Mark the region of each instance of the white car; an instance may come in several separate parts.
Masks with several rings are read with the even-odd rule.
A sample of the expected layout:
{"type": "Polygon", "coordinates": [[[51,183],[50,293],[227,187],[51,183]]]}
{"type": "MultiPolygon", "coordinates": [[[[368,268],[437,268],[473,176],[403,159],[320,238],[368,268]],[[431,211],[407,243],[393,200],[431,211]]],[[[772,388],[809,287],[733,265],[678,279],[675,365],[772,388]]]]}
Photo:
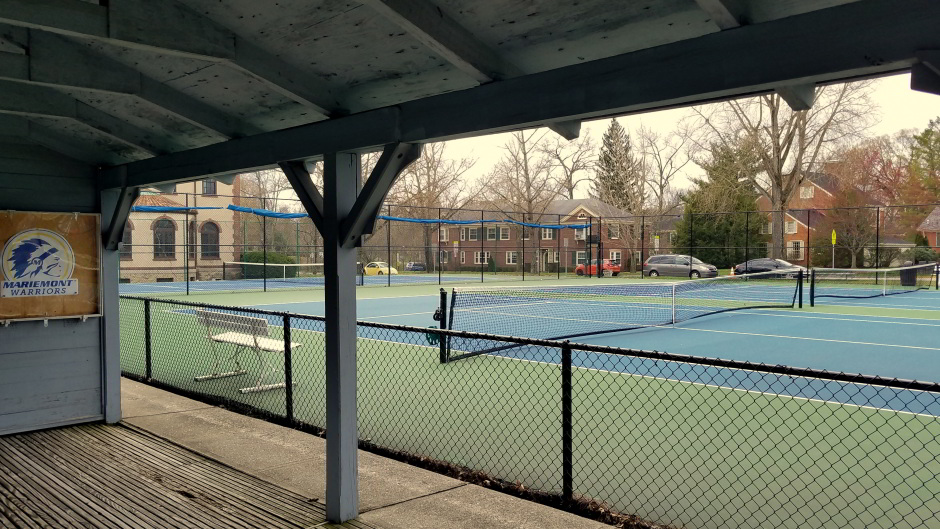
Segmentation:
{"type": "Polygon", "coordinates": [[[370,262],[364,267],[364,275],[384,275],[388,274],[393,275],[398,275],[398,270],[385,262],[370,262]]]}

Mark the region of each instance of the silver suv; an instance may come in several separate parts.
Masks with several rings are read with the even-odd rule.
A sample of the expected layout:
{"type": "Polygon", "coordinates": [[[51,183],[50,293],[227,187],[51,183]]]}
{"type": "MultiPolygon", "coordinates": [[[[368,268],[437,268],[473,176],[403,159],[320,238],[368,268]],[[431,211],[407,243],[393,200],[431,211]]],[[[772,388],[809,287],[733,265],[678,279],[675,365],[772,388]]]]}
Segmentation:
{"type": "Polygon", "coordinates": [[[697,278],[704,277],[718,277],[718,268],[711,264],[707,264],[696,258],[685,255],[664,254],[652,256],[645,261],[643,268],[643,274],[651,277],[664,276],[671,276],[697,278]]]}

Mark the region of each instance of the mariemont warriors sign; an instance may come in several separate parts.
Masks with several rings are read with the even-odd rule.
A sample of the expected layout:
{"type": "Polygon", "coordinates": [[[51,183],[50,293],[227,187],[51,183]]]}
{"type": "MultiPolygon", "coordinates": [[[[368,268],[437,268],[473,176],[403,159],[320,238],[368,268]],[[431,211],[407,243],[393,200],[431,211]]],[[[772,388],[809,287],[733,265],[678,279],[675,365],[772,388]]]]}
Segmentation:
{"type": "Polygon", "coordinates": [[[0,305],[0,320],[50,318],[97,315],[99,300],[99,216],[90,214],[0,211],[0,305]]]}

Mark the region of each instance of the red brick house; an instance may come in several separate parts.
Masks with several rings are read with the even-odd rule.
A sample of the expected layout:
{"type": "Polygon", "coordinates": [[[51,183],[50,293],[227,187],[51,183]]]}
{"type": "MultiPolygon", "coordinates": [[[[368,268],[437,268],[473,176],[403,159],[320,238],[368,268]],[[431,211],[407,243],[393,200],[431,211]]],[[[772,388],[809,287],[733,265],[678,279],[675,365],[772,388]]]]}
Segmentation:
{"type": "MultiPolygon", "coordinates": [[[[826,211],[818,211],[832,207],[834,196],[838,186],[833,176],[822,173],[814,173],[805,177],[789,203],[784,226],[785,259],[796,264],[809,265],[809,243],[815,232],[815,227],[824,224],[826,211]]],[[[757,200],[757,210],[767,213],[773,209],[768,198],[762,195],[757,200]]],[[[760,234],[772,235],[773,220],[768,213],[766,221],[761,227],[760,234]]],[[[770,250],[768,242],[768,256],[770,250]]]]}
{"type": "MultiPolygon", "coordinates": [[[[461,225],[443,224],[438,231],[438,250],[443,269],[452,271],[477,269],[491,267],[498,271],[523,271],[530,273],[553,273],[557,271],[572,273],[577,265],[587,262],[589,248],[592,258],[596,257],[599,243],[603,258],[619,261],[626,265],[631,255],[631,241],[639,237],[634,220],[625,212],[596,199],[576,199],[572,200],[557,200],[551,203],[543,214],[528,216],[504,212],[490,204],[470,205],[451,216],[450,220],[474,222],[461,225]],[[482,220],[512,219],[530,224],[549,225],[591,225],[591,228],[553,229],[533,228],[510,222],[479,222],[483,209],[482,220]]],[[[638,249],[636,253],[635,261],[639,260],[638,249]]]]}
{"type": "Polygon", "coordinates": [[[938,206],[920,223],[917,229],[927,240],[929,246],[935,251],[940,251],[940,206],[938,206]]]}

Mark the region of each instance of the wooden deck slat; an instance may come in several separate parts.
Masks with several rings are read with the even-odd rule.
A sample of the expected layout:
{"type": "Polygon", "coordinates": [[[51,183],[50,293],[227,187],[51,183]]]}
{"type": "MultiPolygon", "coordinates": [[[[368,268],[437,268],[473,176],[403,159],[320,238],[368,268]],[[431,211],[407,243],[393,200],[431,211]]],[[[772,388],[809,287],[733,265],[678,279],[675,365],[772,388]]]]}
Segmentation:
{"type": "Polygon", "coordinates": [[[94,459],[94,455],[85,454],[66,443],[61,443],[57,447],[61,455],[72,458],[77,462],[82,462],[88,477],[96,479],[102,482],[109,480],[119,491],[114,500],[129,508],[135,509],[137,516],[146,520],[150,520],[156,527],[166,523],[167,518],[176,525],[181,526],[188,524],[194,527],[208,527],[207,524],[192,523],[192,513],[188,506],[182,499],[171,494],[164,495],[166,502],[157,506],[146,497],[152,492],[141,486],[142,476],[132,476],[121,468],[108,457],[94,459]]]}
{"type": "MultiPolygon", "coordinates": [[[[190,464],[179,466],[167,466],[161,471],[146,463],[151,460],[147,458],[130,458],[131,453],[121,450],[107,450],[111,458],[118,463],[126,470],[133,470],[133,474],[142,483],[146,482],[156,489],[157,493],[167,495],[172,498],[182,498],[184,493],[193,495],[186,503],[202,513],[196,519],[200,520],[214,520],[210,527],[223,526],[248,529],[260,525],[271,527],[295,528],[317,518],[306,517],[300,524],[282,522],[281,516],[262,510],[244,502],[237,502],[231,495],[219,498],[214,484],[207,487],[201,487],[198,480],[188,479],[187,470],[190,464]]],[[[100,430],[83,429],[76,434],[82,437],[95,436],[100,430]]],[[[198,523],[192,526],[206,527],[198,523]]],[[[214,480],[215,476],[206,476],[214,480]]]]}
{"type": "Polygon", "coordinates": [[[83,425],[73,427],[0,437],[0,529],[65,529],[94,527],[122,529],[162,528],[195,529],[230,527],[237,529],[306,529],[312,527],[327,529],[369,529],[368,525],[355,520],[341,525],[325,523],[324,505],[200,455],[142,430],[125,426],[83,425]]]}
{"type": "MultiPolygon", "coordinates": [[[[298,495],[290,501],[275,501],[280,496],[293,494],[256,478],[246,479],[246,475],[238,471],[210,461],[203,461],[178,467],[169,466],[149,460],[144,471],[159,473],[165,479],[177,480],[175,484],[210,498],[215,497],[221,488],[230,500],[236,499],[240,501],[244,510],[264,516],[269,511],[261,507],[266,505],[278,512],[292,524],[301,527],[308,523],[311,518],[325,519],[325,514],[322,509],[311,503],[304,497],[298,495]],[[279,492],[273,501],[270,493],[275,491],[279,492]],[[268,494],[258,494],[262,490],[266,490],[268,494]],[[298,504],[302,505],[306,508],[298,508],[298,504]],[[205,486],[211,481],[212,486],[205,486]]],[[[139,462],[133,461],[126,464],[134,465],[139,462]]]]}

